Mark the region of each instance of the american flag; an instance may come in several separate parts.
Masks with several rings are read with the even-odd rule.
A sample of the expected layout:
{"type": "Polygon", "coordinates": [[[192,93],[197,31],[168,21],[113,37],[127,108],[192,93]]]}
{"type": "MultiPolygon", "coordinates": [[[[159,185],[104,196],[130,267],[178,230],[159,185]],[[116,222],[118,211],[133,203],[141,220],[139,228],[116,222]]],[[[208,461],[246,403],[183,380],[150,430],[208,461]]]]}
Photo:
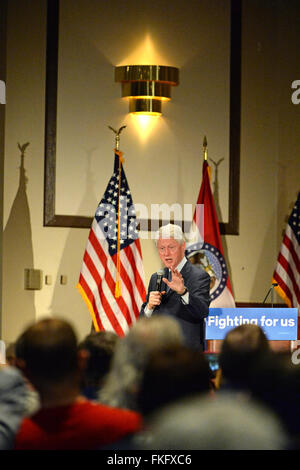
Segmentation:
{"type": "Polygon", "coordinates": [[[135,323],[138,317],[141,306],[145,300],[146,294],[141,248],[138,233],[136,216],[131,194],[122,164],[123,160],[122,152],[115,151],[114,171],[103,197],[98,206],[92,223],[83,260],[79,281],[77,287],[88,307],[91,314],[96,331],[112,331],[123,337],[128,331],[131,325],[135,323]]]}
{"type": "Polygon", "coordinates": [[[278,283],[275,289],[285,302],[290,308],[298,308],[298,314],[300,314],[300,191],[297,200],[290,215],[286,228],[278,257],[277,262],[273,276],[273,282],[278,283]]]}

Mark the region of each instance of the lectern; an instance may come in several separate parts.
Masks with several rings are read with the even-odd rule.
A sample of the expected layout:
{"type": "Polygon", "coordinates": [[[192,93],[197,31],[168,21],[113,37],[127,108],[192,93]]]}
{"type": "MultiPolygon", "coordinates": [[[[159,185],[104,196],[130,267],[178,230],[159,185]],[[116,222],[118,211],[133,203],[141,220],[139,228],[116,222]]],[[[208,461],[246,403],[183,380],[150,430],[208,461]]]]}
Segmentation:
{"type": "Polygon", "coordinates": [[[228,331],[242,324],[255,324],[261,327],[270,343],[272,350],[293,350],[292,342],[297,340],[297,331],[298,313],[296,308],[269,308],[265,307],[245,308],[240,307],[234,308],[209,308],[209,315],[206,319],[206,330],[207,350],[211,352],[219,352],[222,341],[225,337],[228,331]]]}

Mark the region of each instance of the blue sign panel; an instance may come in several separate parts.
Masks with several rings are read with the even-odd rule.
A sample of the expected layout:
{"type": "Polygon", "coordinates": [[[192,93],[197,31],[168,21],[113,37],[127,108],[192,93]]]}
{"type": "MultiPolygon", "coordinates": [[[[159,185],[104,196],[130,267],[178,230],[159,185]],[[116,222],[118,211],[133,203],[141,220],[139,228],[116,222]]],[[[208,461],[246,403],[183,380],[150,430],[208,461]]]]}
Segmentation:
{"type": "Polygon", "coordinates": [[[297,308],[209,308],[209,315],[206,319],[206,340],[223,340],[228,331],[242,324],[255,324],[261,327],[265,334],[268,340],[297,340],[297,308]]]}

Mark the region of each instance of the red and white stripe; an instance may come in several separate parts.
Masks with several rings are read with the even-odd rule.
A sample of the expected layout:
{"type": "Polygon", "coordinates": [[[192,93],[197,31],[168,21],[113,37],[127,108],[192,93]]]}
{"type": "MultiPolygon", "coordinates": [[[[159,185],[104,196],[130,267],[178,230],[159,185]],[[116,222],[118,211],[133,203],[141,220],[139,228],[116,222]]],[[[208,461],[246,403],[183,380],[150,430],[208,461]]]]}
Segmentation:
{"type": "Polygon", "coordinates": [[[288,306],[297,308],[300,313],[300,247],[295,235],[289,224],[288,224],[285,232],[274,273],[273,280],[280,285],[275,288],[280,296],[284,299],[288,306]]]}
{"type": "Polygon", "coordinates": [[[114,332],[120,336],[124,336],[128,331],[131,325],[136,322],[142,304],[145,300],[146,294],[144,278],[144,273],[140,243],[139,238],[128,246],[120,250],[120,257],[121,297],[115,298],[115,288],[117,272],[117,254],[111,256],[108,250],[108,244],[97,222],[94,218],[90,232],[84,256],[78,287],[86,302],[92,315],[95,328],[98,331],[105,330],[114,332]]]}

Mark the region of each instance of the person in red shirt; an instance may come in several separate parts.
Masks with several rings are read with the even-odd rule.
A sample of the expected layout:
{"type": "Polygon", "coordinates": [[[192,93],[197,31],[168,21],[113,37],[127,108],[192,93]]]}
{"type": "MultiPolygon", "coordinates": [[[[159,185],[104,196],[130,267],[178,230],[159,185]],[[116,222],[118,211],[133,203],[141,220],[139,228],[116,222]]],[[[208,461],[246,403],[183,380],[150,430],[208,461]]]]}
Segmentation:
{"type": "Polygon", "coordinates": [[[106,446],[140,430],[142,426],[142,418],[140,414],[132,411],[101,405],[85,399],[80,393],[80,378],[86,359],[85,350],[77,350],[77,338],[71,325],[63,319],[43,319],[30,326],[18,339],[16,347],[17,363],[32,384],[40,395],[41,407],[33,416],[23,419],[15,441],[15,449],[47,450],[96,449],[106,446]]]}

